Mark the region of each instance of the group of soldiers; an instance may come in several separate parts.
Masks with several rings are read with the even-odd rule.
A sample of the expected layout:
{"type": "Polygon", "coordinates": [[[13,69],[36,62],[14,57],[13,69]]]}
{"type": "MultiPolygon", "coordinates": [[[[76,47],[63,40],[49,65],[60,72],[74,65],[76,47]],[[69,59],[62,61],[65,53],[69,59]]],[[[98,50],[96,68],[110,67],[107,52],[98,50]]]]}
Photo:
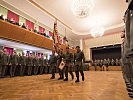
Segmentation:
{"type": "Polygon", "coordinates": [[[100,67],[101,71],[104,70],[104,66],[105,66],[107,71],[108,71],[108,66],[119,66],[120,65],[120,61],[121,60],[117,59],[113,60],[115,59],[111,59],[107,58],[109,59],[105,59],[101,60],[103,59],[99,60],[101,59],[94,59],[96,60],[92,61],[92,65],[94,66],[96,72],[98,65],[100,67]]]}
{"type": "Polygon", "coordinates": [[[64,55],[63,52],[60,48],[60,50],[58,50],[58,56],[55,55],[55,51],[53,49],[52,54],[50,58],[49,63],[51,67],[52,73],[51,79],[54,79],[55,77],[55,72],[56,66],[60,66],[60,65],[63,60],[64,64],[64,67],[61,69],[59,69],[59,73],[60,77],[57,79],[60,80],[68,81],[68,73],[70,73],[72,80],[74,79],[74,75],[72,70],[74,66],[76,76],[77,78],[75,82],[80,82],[79,77],[79,71],[82,77],[82,81],[84,81],[83,65],[83,64],[85,61],[84,53],[81,51],[79,46],[77,46],[76,49],[77,50],[75,54],[73,54],[69,51],[69,47],[66,47],[66,52],[64,55]],[[64,75],[65,73],[65,77],[64,79],[64,75]]]}
{"type": "Polygon", "coordinates": [[[121,36],[122,40],[123,38],[122,49],[122,61],[121,59],[122,64],[122,68],[123,78],[124,78],[128,93],[128,94],[132,99],[133,97],[133,1],[132,1],[127,10],[125,13],[124,19],[125,25],[125,30],[121,36]]]}
{"type": "Polygon", "coordinates": [[[26,57],[23,51],[21,55],[20,52],[18,55],[14,49],[13,54],[9,55],[8,54],[6,50],[7,49],[2,49],[4,50],[0,50],[0,77],[3,78],[7,75],[7,70],[10,69],[9,74],[10,72],[10,77],[12,77],[16,76],[16,73],[19,73],[20,76],[22,76],[26,74],[30,76],[30,75],[34,74],[35,75],[39,73],[40,74],[42,74],[44,70],[44,69],[48,63],[47,59],[44,59],[43,53],[39,59],[38,55],[33,55],[33,54],[28,52],[26,55],[26,57]],[[18,71],[20,72],[15,72],[18,70],[16,69],[20,69],[18,71]]]}
{"type": "Polygon", "coordinates": [[[63,53],[63,50],[61,49],[58,50],[58,52],[55,52],[55,50],[52,51],[52,56],[51,54],[49,61],[48,59],[44,59],[44,55],[42,53],[40,58],[38,55],[33,55],[32,53],[28,52],[27,51],[26,57],[24,53],[24,52],[17,54],[15,50],[14,49],[13,54],[9,55],[7,53],[6,49],[0,50],[0,77],[3,78],[7,75],[7,71],[9,68],[10,72],[9,70],[10,77],[12,77],[16,76],[16,73],[19,73],[20,76],[24,76],[25,74],[30,76],[31,75],[43,74],[43,73],[46,68],[49,69],[51,69],[51,73],[52,75],[51,79],[54,79],[55,77],[56,70],[58,67],[59,75],[60,75],[59,80],[69,81],[68,80],[68,72],[69,72],[72,78],[72,81],[74,78],[73,69],[75,69],[75,71],[77,79],[75,82],[79,82],[79,72],[81,73],[82,79],[84,82],[83,64],[85,61],[84,53],[81,51],[79,46],[77,46],[76,49],[77,50],[75,54],[70,53],[69,48],[70,47],[66,47],[66,53],[63,53]],[[62,69],[59,68],[60,65],[63,60],[64,64],[64,65],[62,69]],[[46,67],[50,67],[48,68],[46,67]],[[65,79],[64,77],[65,75],[65,79]],[[57,53],[57,56],[56,54],[57,53]],[[76,68],[73,68],[74,67],[76,68]],[[17,70],[18,69],[20,70],[17,70]]]}

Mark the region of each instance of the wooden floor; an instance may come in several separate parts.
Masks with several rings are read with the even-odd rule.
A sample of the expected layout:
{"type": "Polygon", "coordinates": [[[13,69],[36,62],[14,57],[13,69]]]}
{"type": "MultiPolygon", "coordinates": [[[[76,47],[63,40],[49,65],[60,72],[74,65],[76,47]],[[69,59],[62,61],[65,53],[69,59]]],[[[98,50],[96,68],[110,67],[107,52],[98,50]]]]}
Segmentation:
{"type": "Polygon", "coordinates": [[[58,76],[58,74],[56,75],[56,79],[52,80],[49,79],[51,75],[44,75],[30,76],[20,77],[8,78],[0,79],[0,100],[132,100],[128,97],[121,71],[95,71],[86,71],[85,74],[85,80],[84,82],[76,83],[75,82],[71,80],[71,76],[68,82],[61,81],[57,80],[58,76]]]}

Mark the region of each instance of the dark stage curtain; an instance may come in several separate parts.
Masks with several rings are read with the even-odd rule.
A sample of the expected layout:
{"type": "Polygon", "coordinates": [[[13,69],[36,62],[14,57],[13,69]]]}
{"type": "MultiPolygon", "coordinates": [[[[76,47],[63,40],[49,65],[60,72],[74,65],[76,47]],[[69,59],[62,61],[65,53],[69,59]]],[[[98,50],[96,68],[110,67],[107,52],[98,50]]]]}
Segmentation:
{"type": "Polygon", "coordinates": [[[113,59],[117,59],[115,58],[120,59],[121,57],[121,46],[119,45],[115,45],[117,46],[108,46],[95,48],[91,48],[92,52],[92,57],[93,61],[95,59],[102,59],[106,58],[107,59],[108,58],[113,59]]]}

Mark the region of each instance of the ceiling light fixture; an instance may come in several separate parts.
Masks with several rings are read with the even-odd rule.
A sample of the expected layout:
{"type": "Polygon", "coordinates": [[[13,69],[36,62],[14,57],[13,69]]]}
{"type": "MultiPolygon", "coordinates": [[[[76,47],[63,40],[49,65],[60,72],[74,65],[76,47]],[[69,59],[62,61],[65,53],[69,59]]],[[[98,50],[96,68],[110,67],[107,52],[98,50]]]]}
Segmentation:
{"type": "Polygon", "coordinates": [[[101,26],[95,26],[95,27],[91,29],[91,36],[94,37],[99,37],[103,36],[105,29],[101,26]]]}
{"type": "Polygon", "coordinates": [[[90,10],[94,7],[94,3],[93,0],[73,0],[72,7],[72,11],[74,15],[80,18],[82,18],[86,17],[90,14],[90,10]]]}

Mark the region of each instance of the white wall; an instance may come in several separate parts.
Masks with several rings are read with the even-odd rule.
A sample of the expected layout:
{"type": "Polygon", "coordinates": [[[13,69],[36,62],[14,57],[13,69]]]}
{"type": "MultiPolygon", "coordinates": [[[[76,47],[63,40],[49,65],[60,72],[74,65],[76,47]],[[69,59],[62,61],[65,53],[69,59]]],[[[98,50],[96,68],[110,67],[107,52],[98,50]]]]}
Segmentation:
{"type": "Polygon", "coordinates": [[[86,39],[84,41],[84,45],[83,49],[84,47],[84,52],[86,60],[87,60],[91,59],[90,54],[90,48],[94,47],[107,46],[108,45],[121,44],[121,38],[120,34],[122,33],[115,33],[111,35],[107,35],[100,37],[96,38],[86,39]]]}

